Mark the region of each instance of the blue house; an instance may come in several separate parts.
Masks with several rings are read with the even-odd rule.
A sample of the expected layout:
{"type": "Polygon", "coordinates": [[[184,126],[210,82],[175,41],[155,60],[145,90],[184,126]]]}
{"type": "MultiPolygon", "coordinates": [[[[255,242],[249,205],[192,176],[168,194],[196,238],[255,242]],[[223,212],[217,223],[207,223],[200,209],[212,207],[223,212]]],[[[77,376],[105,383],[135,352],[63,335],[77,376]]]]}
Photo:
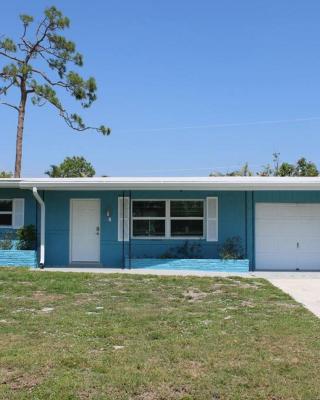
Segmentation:
{"type": "Polygon", "coordinates": [[[122,267],[126,258],[138,259],[160,257],[187,242],[197,246],[202,258],[210,259],[218,257],[219,248],[228,238],[237,237],[241,239],[244,255],[250,261],[250,270],[320,270],[320,178],[266,177],[197,177],[191,178],[78,178],[0,179],[0,234],[31,224],[37,226],[39,263],[48,266],[89,266],[122,267]]]}

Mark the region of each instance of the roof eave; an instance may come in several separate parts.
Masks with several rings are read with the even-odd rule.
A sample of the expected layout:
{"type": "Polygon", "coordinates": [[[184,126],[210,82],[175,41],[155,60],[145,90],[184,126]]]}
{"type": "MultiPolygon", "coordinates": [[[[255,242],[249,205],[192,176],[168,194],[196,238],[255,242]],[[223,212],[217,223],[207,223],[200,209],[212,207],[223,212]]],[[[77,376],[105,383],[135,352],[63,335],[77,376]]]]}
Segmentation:
{"type": "Polygon", "coordinates": [[[242,183],[234,184],[236,183],[217,183],[207,184],[199,182],[200,183],[153,183],[115,183],[94,183],[90,184],[86,183],[80,184],[79,182],[75,183],[67,183],[69,184],[63,183],[58,184],[52,183],[36,183],[32,184],[28,183],[22,183],[19,187],[23,189],[31,189],[35,186],[40,190],[51,190],[90,191],[88,190],[99,191],[103,190],[107,191],[116,190],[120,191],[137,190],[184,190],[225,191],[237,191],[278,190],[282,191],[289,190],[320,190],[320,183],[297,184],[289,183],[270,184],[254,183],[246,185],[242,183]]]}

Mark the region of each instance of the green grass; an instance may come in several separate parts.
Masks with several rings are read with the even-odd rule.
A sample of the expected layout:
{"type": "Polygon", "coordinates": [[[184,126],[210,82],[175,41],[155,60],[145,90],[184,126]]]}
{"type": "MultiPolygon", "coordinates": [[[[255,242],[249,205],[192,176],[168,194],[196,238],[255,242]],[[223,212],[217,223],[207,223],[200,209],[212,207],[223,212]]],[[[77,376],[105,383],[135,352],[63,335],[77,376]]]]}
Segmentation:
{"type": "Polygon", "coordinates": [[[0,273],[0,399],[63,400],[72,399],[203,400],[247,399],[254,400],[315,400],[320,399],[320,321],[286,295],[262,279],[168,277],[36,272],[1,268],[0,273]]]}

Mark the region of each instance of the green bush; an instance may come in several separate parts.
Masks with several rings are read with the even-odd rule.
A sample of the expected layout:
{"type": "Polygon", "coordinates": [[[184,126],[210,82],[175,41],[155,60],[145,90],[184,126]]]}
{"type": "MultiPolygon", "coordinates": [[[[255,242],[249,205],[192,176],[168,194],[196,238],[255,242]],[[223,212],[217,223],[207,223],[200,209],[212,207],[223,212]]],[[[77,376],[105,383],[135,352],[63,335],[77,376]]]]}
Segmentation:
{"type": "Polygon", "coordinates": [[[160,256],[155,258],[168,259],[197,259],[201,258],[201,245],[197,243],[189,243],[189,241],[185,241],[183,245],[171,248],[160,256]]]}
{"type": "Polygon", "coordinates": [[[0,240],[0,249],[3,250],[9,250],[13,249],[13,241],[15,238],[15,237],[14,233],[10,232],[6,232],[3,236],[3,239],[0,240]]]}
{"type": "Polygon", "coordinates": [[[241,239],[239,236],[235,236],[227,239],[226,240],[222,246],[218,249],[219,253],[219,257],[224,260],[231,259],[243,259],[244,257],[244,251],[242,246],[241,239]]]}
{"type": "Polygon", "coordinates": [[[36,230],[34,225],[27,225],[17,231],[17,237],[18,241],[17,248],[19,250],[35,250],[36,246],[36,230]]]}

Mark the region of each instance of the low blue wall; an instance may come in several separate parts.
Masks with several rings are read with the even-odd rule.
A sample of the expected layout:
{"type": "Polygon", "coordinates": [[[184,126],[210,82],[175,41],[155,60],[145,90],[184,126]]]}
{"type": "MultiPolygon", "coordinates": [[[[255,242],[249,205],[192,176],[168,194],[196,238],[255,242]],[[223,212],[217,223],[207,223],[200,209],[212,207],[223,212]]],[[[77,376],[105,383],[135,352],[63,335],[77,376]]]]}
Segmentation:
{"type": "Polygon", "coordinates": [[[159,269],[164,270],[183,270],[227,272],[249,272],[249,259],[239,260],[232,260],[210,259],[166,259],[144,258],[138,259],[140,258],[132,259],[130,263],[128,258],[126,258],[125,263],[125,267],[128,268],[131,266],[131,268],[159,269]]]}
{"type": "Polygon", "coordinates": [[[0,266],[19,266],[36,268],[38,266],[37,259],[37,252],[33,250],[0,250],[0,266]]]}

